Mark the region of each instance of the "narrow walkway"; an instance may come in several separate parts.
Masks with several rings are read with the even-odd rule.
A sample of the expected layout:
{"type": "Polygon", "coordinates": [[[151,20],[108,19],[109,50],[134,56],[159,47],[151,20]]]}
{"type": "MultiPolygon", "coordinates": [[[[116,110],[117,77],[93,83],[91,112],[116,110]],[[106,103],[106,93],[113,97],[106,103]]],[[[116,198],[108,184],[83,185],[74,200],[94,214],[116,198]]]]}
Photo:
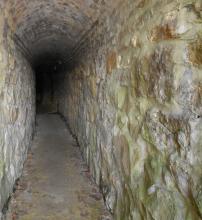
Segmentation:
{"type": "Polygon", "coordinates": [[[74,140],[71,136],[64,123],[57,114],[44,114],[37,117],[37,133],[26,163],[23,174],[16,186],[16,191],[11,201],[8,220],[106,220],[111,219],[104,207],[102,197],[97,187],[92,182],[86,166],[82,160],[79,150],[74,140]]]}

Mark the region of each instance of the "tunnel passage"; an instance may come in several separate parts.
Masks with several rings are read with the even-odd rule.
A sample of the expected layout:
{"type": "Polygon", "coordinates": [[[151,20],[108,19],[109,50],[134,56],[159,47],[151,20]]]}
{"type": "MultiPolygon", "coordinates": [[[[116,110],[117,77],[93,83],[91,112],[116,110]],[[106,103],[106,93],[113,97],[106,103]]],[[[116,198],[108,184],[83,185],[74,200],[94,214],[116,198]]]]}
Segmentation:
{"type": "Polygon", "coordinates": [[[99,186],[105,200],[105,204],[116,220],[163,219],[202,219],[201,168],[201,128],[201,103],[202,92],[201,71],[202,67],[201,50],[201,18],[202,4],[200,0],[183,1],[137,0],[112,1],[98,0],[32,0],[1,0],[0,5],[0,68],[0,127],[0,208],[2,209],[12,190],[15,181],[20,175],[32,139],[35,126],[35,110],[37,101],[38,111],[58,112],[67,120],[72,132],[76,136],[84,158],[95,181],[99,186]]]}
{"type": "Polygon", "coordinates": [[[106,14],[109,10],[110,1],[93,1],[89,0],[83,1],[62,1],[58,0],[44,1],[11,0],[7,1],[2,0],[0,3],[0,71],[1,75],[0,80],[1,102],[0,106],[1,116],[1,133],[0,142],[4,144],[0,148],[0,219],[5,211],[9,197],[13,189],[16,179],[18,179],[22,173],[23,164],[26,159],[28,150],[34,135],[36,113],[53,112],[59,112],[59,96],[58,91],[62,91],[64,80],[70,66],[69,62],[76,52],[84,36],[93,26],[97,21],[101,14],[106,14]]]}
{"type": "Polygon", "coordinates": [[[105,14],[111,10],[109,6],[116,5],[110,1],[95,1],[91,0],[81,1],[62,1],[58,0],[44,1],[35,1],[33,2],[25,0],[13,0],[1,4],[9,13],[10,24],[6,25],[12,25],[14,43],[24,56],[29,63],[36,74],[36,79],[38,83],[36,84],[37,94],[36,101],[39,107],[42,111],[48,108],[53,111],[56,109],[53,97],[53,90],[54,72],[60,72],[57,68],[64,64],[62,68],[65,69],[65,65],[71,57],[82,38],[90,29],[98,19],[101,14],[105,14]]]}
{"type": "Polygon", "coordinates": [[[54,73],[60,73],[68,70],[67,65],[68,61],[71,57],[82,38],[90,29],[98,19],[100,14],[105,14],[110,11],[109,6],[116,5],[110,1],[59,1],[55,0],[47,1],[38,1],[32,2],[24,0],[23,1],[18,0],[14,1],[9,1],[7,5],[15,26],[14,41],[18,48],[28,61],[32,67],[36,75],[36,97],[37,111],[57,111],[57,104],[54,95],[54,82],[57,77],[54,73]]]}
{"type": "Polygon", "coordinates": [[[14,20],[16,30],[14,34],[14,39],[16,44],[30,64],[34,70],[36,75],[36,97],[37,111],[56,111],[57,104],[54,98],[54,78],[56,77],[55,73],[61,72],[61,65],[64,71],[66,63],[70,57],[74,49],[82,37],[98,18],[101,11],[107,8],[108,2],[95,1],[85,1],[81,3],[80,1],[37,1],[33,3],[25,1],[9,1],[9,10],[13,12],[12,16],[14,20]]]}
{"type": "Polygon", "coordinates": [[[36,112],[38,113],[53,112],[57,112],[57,103],[55,91],[56,89],[56,84],[58,81],[59,75],[66,70],[66,67],[60,55],[61,54],[55,54],[51,56],[46,55],[40,56],[36,62],[33,66],[34,72],[35,72],[36,86],[36,112]]]}

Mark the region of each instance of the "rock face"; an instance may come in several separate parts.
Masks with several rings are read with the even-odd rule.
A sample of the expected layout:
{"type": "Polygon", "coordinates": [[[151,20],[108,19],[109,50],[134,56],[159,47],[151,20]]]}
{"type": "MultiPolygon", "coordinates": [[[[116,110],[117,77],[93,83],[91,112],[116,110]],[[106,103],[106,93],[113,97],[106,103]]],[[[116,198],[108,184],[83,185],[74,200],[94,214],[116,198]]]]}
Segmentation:
{"type": "Polygon", "coordinates": [[[97,23],[79,46],[75,55],[76,65],[72,64],[72,70],[63,75],[63,84],[58,91],[59,103],[59,110],[68,120],[72,130],[77,136],[83,152],[84,157],[88,163],[96,181],[100,186],[105,198],[106,204],[117,220],[137,220],[142,219],[169,220],[202,219],[202,127],[201,123],[202,109],[201,101],[202,89],[202,63],[201,59],[202,35],[202,6],[201,1],[138,1],[128,0],[122,2],[109,16],[100,18],[97,23]]]}
{"type": "Polygon", "coordinates": [[[12,33],[11,29],[12,25],[7,19],[5,10],[4,12],[0,7],[0,211],[2,210],[12,190],[16,179],[20,176],[28,147],[32,138],[35,115],[35,94],[34,85],[35,87],[34,75],[29,63],[27,61],[19,52],[12,39],[12,33]]]}

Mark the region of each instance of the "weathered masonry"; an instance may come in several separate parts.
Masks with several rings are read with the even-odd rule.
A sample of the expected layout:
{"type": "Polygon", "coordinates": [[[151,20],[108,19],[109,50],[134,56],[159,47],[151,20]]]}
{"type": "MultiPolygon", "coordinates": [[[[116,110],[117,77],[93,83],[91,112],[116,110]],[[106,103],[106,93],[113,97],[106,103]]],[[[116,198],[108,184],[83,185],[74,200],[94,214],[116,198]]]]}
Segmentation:
{"type": "Polygon", "coordinates": [[[197,220],[202,219],[202,80],[202,0],[60,0],[0,0],[0,209],[1,211],[12,190],[15,181],[21,174],[24,161],[34,133],[36,108],[41,111],[58,112],[67,119],[72,131],[77,137],[84,157],[88,164],[96,182],[100,186],[107,207],[117,220],[197,220]]]}

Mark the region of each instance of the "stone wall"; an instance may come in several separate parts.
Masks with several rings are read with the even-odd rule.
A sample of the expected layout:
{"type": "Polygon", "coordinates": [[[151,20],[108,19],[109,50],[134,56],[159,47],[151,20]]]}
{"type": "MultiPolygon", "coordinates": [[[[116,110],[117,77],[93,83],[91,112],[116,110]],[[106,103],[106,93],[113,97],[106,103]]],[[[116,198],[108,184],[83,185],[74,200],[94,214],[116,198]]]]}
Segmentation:
{"type": "Polygon", "coordinates": [[[76,134],[85,158],[96,181],[100,186],[105,198],[106,205],[114,215],[116,220],[163,220],[188,220],[202,219],[202,125],[201,121],[202,109],[202,4],[200,0],[179,1],[171,0],[135,0],[125,0],[110,16],[100,19],[82,41],[75,51],[75,64],[69,72],[61,76],[58,86],[59,110],[68,120],[72,130],[76,134]]]}
{"type": "Polygon", "coordinates": [[[26,59],[19,53],[19,48],[16,47],[13,40],[12,23],[4,6],[0,5],[0,218],[3,207],[12,191],[16,179],[20,176],[28,147],[32,138],[35,118],[35,102],[34,75],[32,70],[26,59]]]}

